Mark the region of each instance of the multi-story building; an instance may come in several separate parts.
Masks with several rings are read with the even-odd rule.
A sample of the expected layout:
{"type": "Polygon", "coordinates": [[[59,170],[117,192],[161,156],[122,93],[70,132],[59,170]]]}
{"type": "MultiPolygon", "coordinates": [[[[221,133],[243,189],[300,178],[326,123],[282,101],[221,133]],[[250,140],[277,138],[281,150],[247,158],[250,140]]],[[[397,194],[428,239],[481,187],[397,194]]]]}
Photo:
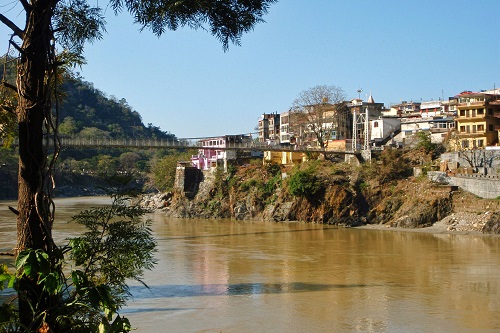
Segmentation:
{"type": "Polygon", "coordinates": [[[302,122],[301,121],[299,115],[296,111],[291,110],[284,112],[280,113],[280,128],[279,143],[284,145],[295,144],[297,143],[297,137],[301,137],[301,130],[304,130],[299,126],[296,125],[302,122]]]}
{"type": "Polygon", "coordinates": [[[451,97],[447,100],[449,101],[443,101],[442,104],[444,114],[448,116],[455,117],[457,114],[457,109],[458,99],[455,97],[451,97]]]}
{"type": "Polygon", "coordinates": [[[259,133],[259,142],[263,143],[266,142],[270,144],[278,144],[280,140],[280,115],[277,113],[267,114],[263,113],[259,119],[258,127],[259,133]]]}
{"type": "Polygon", "coordinates": [[[463,149],[484,148],[482,147],[498,145],[499,141],[500,119],[500,95],[482,92],[478,93],[467,91],[456,96],[457,98],[457,116],[455,120],[455,134],[453,138],[454,148],[458,150],[463,149]]]}
{"type": "Polygon", "coordinates": [[[426,101],[421,103],[420,106],[420,114],[422,118],[428,118],[439,117],[443,115],[444,113],[444,108],[443,104],[441,100],[436,100],[438,101],[426,101]]]}
{"type": "Polygon", "coordinates": [[[400,117],[420,117],[420,111],[421,103],[417,102],[409,101],[411,102],[404,101],[399,104],[397,104],[391,105],[391,109],[390,113],[395,114],[400,117]]]}
{"type": "Polygon", "coordinates": [[[305,106],[300,110],[290,110],[280,114],[280,144],[287,144],[303,146],[314,146],[318,145],[318,136],[321,135],[321,139],[327,147],[329,141],[350,138],[352,131],[352,117],[345,103],[333,104],[327,103],[323,103],[319,105],[305,106]]]}
{"type": "Polygon", "coordinates": [[[191,157],[191,164],[195,167],[202,170],[209,170],[218,166],[219,165],[223,165],[225,170],[227,167],[227,162],[230,160],[236,160],[238,156],[236,150],[231,150],[225,149],[232,146],[248,144],[250,146],[252,142],[252,138],[251,135],[225,135],[225,136],[206,138],[200,140],[201,147],[198,152],[198,154],[191,157]]]}

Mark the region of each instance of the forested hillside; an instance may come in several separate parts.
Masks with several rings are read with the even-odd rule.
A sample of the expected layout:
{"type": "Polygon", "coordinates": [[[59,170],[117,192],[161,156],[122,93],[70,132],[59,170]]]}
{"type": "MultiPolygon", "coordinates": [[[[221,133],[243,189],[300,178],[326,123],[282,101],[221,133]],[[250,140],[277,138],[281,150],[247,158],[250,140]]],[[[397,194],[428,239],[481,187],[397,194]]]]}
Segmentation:
{"type": "Polygon", "coordinates": [[[119,99],[113,96],[108,97],[102,92],[95,88],[92,83],[82,81],[84,80],[67,77],[62,87],[64,98],[60,108],[60,135],[76,135],[85,137],[112,138],[130,138],[173,139],[174,135],[160,130],[160,128],[149,124],[145,126],[142,121],[140,114],[129,106],[125,98],[119,99]]]}
{"type": "MultiPolygon", "coordinates": [[[[164,189],[169,187],[171,182],[165,175],[164,165],[176,166],[172,161],[186,157],[191,153],[168,150],[157,150],[89,149],[73,149],[62,147],[55,169],[56,195],[65,196],[104,194],[105,180],[116,174],[131,175],[139,190],[160,188],[164,189]]],[[[139,113],[128,104],[125,98],[120,99],[110,96],[94,87],[92,83],[67,74],[58,90],[63,97],[58,109],[60,123],[59,130],[61,136],[76,136],[81,138],[116,139],[152,139],[175,140],[175,135],[150,124],[144,124],[139,113]]],[[[0,199],[14,199],[17,195],[17,147],[0,147],[0,199]]],[[[0,137],[15,136],[16,127],[4,126],[13,120],[12,116],[4,109],[0,107],[0,127],[4,131],[0,137]]],[[[0,104],[4,105],[8,98],[8,91],[4,89],[1,93],[0,104]]],[[[0,72],[6,81],[12,80],[12,75],[3,76],[3,65],[0,72]]],[[[11,96],[10,101],[16,101],[11,96]]]]}

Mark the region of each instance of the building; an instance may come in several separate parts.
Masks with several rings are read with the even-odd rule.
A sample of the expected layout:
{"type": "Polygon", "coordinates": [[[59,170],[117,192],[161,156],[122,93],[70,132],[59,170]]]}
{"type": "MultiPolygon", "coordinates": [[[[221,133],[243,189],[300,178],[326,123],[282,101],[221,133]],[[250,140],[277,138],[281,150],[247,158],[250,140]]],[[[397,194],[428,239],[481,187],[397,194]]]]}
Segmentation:
{"type": "Polygon", "coordinates": [[[421,116],[420,111],[421,107],[421,103],[417,102],[409,101],[411,102],[403,101],[399,104],[397,104],[391,105],[390,110],[388,113],[391,115],[396,115],[400,117],[419,117],[421,116]]]}
{"type": "Polygon", "coordinates": [[[477,93],[466,91],[456,96],[457,100],[457,116],[455,119],[455,131],[452,140],[452,146],[455,150],[479,148],[483,148],[487,146],[495,146],[499,144],[500,116],[500,95],[482,92],[477,93]]]}
{"type": "Polygon", "coordinates": [[[300,138],[304,129],[304,125],[299,113],[292,110],[280,113],[280,128],[279,143],[283,145],[293,145],[297,144],[297,138],[300,138]]]}
{"type": "Polygon", "coordinates": [[[272,163],[284,165],[292,165],[299,164],[307,160],[306,154],[298,152],[289,152],[269,151],[265,151],[263,159],[265,163],[272,163]]]}
{"type": "Polygon", "coordinates": [[[445,139],[448,133],[453,129],[455,125],[453,117],[447,117],[441,116],[437,117],[401,118],[401,138],[405,139],[412,136],[416,133],[420,131],[425,131],[430,132],[431,136],[431,141],[437,143],[442,143],[445,139]]]}
{"type": "Polygon", "coordinates": [[[378,146],[384,144],[388,140],[392,138],[396,135],[401,131],[401,119],[393,117],[381,117],[378,119],[370,120],[370,141],[378,146]]]}
{"type": "Polygon", "coordinates": [[[326,102],[315,105],[305,106],[298,110],[292,110],[281,113],[280,144],[287,144],[301,146],[308,146],[312,147],[321,146],[320,140],[322,140],[326,148],[331,140],[344,140],[351,137],[352,129],[352,116],[349,111],[344,102],[336,104],[326,102]]]}
{"type": "Polygon", "coordinates": [[[420,105],[420,114],[422,118],[430,118],[439,117],[443,115],[444,113],[444,108],[441,100],[436,100],[438,101],[430,101],[422,102],[420,105]]]}
{"type": "Polygon", "coordinates": [[[280,115],[277,113],[267,114],[263,113],[259,119],[258,125],[259,137],[259,142],[263,143],[267,142],[269,144],[279,144],[280,140],[280,115]]]}
{"type": "Polygon", "coordinates": [[[195,167],[201,170],[209,170],[223,164],[225,170],[226,170],[228,161],[235,161],[238,157],[238,151],[236,150],[226,149],[231,147],[247,145],[251,148],[252,140],[251,135],[226,135],[218,137],[206,138],[199,141],[200,148],[197,155],[193,155],[191,158],[191,164],[195,167]]]}
{"type": "Polygon", "coordinates": [[[357,115],[366,113],[367,108],[368,109],[369,119],[376,119],[382,116],[382,112],[384,109],[384,103],[376,103],[372,95],[371,94],[366,102],[361,99],[354,99],[350,101],[350,102],[346,104],[352,115],[355,111],[357,115]]]}

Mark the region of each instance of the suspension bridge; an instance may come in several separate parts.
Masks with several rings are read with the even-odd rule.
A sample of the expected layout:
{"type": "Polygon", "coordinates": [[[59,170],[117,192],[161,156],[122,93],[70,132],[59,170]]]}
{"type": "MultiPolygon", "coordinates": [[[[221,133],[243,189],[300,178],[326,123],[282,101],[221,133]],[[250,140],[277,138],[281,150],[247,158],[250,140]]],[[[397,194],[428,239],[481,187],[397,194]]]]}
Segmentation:
{"type": "MultiPolygon", "coordinates": [[[[101,149],[105,148],[128,149],[208,149],[219,150],[256,151],[296,152],[305,153],[310,152],[343,155],[350,155],[359,156],[360,153],[355,151],[333,150],[326,148],[307,146],[285,145],[270,145],[266,143],[254,142],[226,142],[216,145],[209,145],[203,144],[203,141],[198,138],[194,139],[159,140],[151,139],[113,139],[91,138],[82,138],[64,137],[60,139],[60,145],[62,149],[70,148],[77,149],[101,149]]],[[[11,146],[18,146],[20,142],[16,138],[11,144],[11,146]]],[[[4,143],[0,139],[0,144],[4,143]]]]}

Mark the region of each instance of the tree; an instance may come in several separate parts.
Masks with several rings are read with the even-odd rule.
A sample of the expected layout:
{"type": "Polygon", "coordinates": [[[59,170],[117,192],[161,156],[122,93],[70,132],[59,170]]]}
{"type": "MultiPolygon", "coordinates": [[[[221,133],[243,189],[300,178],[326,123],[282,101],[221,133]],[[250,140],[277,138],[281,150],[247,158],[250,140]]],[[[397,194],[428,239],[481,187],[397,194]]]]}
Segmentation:
{"type": "Polygon", "coordinates": [[[416,149],[422,149],[426,154],[430,154],[432,159],[438,158],[438,157],[447,150],[443,144],[439,143],[432,142],[431,133],[427,131],[420,131],[416,133],[417,141],[416,149]]]}
{"type": "MultiPolygon", "coordinates": [[[[5,87],[17,93],[17,104],[15,113],[19,135],[19,157],[17,225],[18,237],[16,249],[18,253],[26,249],[43,250],[53,259],[59,256],[51,234],[54,212],[52,193],[54,187],[52,173],[59,149],[57,112],[59,100],[58,85],[62,70],[69,64],[83,64],[83,44],[101,39],[105,24],[102,9],[109,7],[105,1],[93,2],[86,0],[18,0],[25,12],[24,27],[20,27],[1,13],[0,21],[13,31],[9,44],[20,53],[17,63],[17,79],[15,84],[3,82],[5,87]],[[55,152],[50,160],[46,159],[51,145],[55,152]],[[58,52],[58,47],[64,51],[58,52]]],[[[143,28],[149,29],[159,37],[167,29],[174,30],[185,26],[207,30],[221,42],[225,51],[230,41],[239,45],[242,34],[251,30],[262,18],[274,0],[184,0],[178,1],[156,0],[108,0],[109,6],[116,14],[126,9],[143,28]]],[[[25,278],[19,280],[19,307],[21,323],[28,327],[35,316],[34,311],[48,311],[55,300],[31,279],[25,278]],[[39,303],[39,308],[34,310],[30,305],[41,294],[43,302],[39,303]]],[[[55,265],[55,260],[50,260],[51,264],[55,265]]]]}
{"type": "Polygon", "coordinates": [[[346,98],[345,92],[340,87],[334,86],[319,85],[300,93],[299,97],[293,102],[292,110],[294,114],[294,123],[291,122],[292,130],[299,144],[311,144],[314,140],[317,146],[323,149],[328,147],[328,142],[332,137],[332,133],[339,128],[340,121],[345,115],[345,107],[344,102],[346,98]]]}
{"type": "Polygon", "coordinates": [[[175,153],[174,154],[165,156],[161,158],[157,158],[153,159],[151,167],[152,178],[155,186],[158,190],[163,191],[172,190],[174,186],[176,173],[177,162],[180,160],[188,160],[195,153],[192,151],[185,152],[175,153]]]}

